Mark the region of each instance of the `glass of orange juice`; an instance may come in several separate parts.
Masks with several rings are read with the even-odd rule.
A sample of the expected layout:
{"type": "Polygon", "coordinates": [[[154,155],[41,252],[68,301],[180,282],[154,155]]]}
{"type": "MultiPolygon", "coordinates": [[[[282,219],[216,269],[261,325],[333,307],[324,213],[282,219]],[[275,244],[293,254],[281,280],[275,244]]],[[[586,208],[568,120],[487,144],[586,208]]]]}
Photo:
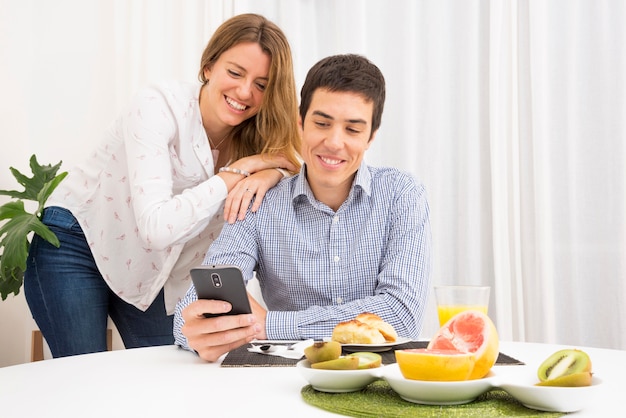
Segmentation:
{"type": "Polygon", "coordinates": [[[459,285],[453,285],[449,286],[435,286],[434,288],[440,326],[443,326],[450,318],[459,313],[466,310],[473,309],[478,310],[486,314],[488,313],[488,309],[490,290],[490,286],[459,285]]]}

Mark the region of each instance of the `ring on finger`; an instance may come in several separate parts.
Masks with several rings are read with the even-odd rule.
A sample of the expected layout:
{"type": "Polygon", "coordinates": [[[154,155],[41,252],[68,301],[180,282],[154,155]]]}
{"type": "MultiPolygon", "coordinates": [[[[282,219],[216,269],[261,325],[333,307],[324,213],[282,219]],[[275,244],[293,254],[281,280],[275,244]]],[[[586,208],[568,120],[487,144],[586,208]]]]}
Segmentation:
{"type": "Polygon", "coordinates": [[[254,192],[253,192],[249,189],[245,189],[245,192],[250,192],[248,193],[254,194],[254,192]]]}

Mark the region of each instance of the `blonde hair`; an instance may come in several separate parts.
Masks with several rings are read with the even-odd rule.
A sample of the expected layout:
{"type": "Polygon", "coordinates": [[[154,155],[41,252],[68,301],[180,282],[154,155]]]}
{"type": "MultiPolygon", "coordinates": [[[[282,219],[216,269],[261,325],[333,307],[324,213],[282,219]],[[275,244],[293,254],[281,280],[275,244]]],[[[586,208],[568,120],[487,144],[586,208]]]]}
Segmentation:
{"type": "Polygon", "coordinates": [[[200,81],[204,84],[208,81],[204,74],[204,69],[210,69],[224,52],[243,42],[255,42],[269,55],[271,60],[268,81],[259,112],[234,128],[231,134],[233,139],[231,160],[236,160],[246,156],[257,154],[276,154],[281,153],[297,167],[301,167],[298,155],[300,148],[300,138],[297,125],[298,107],[292,58],[290,46],[286,36],[278,26],[261,15],[255,14],[242,14],[233,17],[221,24],[211,38],[202,55],[199,76],[200,81]]]}

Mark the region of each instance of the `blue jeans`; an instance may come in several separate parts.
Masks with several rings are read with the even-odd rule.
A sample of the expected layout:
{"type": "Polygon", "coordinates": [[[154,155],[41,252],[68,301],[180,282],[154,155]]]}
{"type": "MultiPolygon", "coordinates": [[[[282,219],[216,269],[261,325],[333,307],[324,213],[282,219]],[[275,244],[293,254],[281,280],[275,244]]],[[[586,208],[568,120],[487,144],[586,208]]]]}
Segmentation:
{"type": "Polygon", "coordinates": [[[173,344],[173,315],[167,315],[165,310],[163,289],[149,308],[144,312],[125,302],[111,291],[98,270],[80,225],[69,210],[57,207],[45,208],[42,221],[56,234],[60,242],[60,248],[55,247],[35,234],[32,239],[24,279],[24,290],[27,303],[36,322],[50,348],[53,358],[107,350],[106,339],[107,317],[111,317],[117,328],[126,348],[173,344]]]}

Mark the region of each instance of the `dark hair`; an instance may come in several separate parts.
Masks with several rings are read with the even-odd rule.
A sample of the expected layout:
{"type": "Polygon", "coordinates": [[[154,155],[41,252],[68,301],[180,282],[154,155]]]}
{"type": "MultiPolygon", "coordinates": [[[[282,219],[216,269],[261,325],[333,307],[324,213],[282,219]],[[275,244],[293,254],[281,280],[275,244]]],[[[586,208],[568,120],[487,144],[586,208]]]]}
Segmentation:
{"type": "Polygon", "coordinates": [[[361,95],[367,102],[373,102],[372,127],[371,135],[380,127],[385,98],[385,80],[379,68],[365,57],[354,54],[345,54],[326,57],[318,62],[309,70],[301,91],[301,100],[299,112],[303,122],[308,111],[314,92],[319,89],[335,92],[351,92],[361,95]]]}
{"type": "Polygon", "coordinates": [[[199,79],[203,84],[208,81],[204,75],[205,69],[210,69],[224,52],[241,43],[252,42],[259,44],[263,51],[271,57],[268,82],[265,90],[261,107],[257,115],[248,119],[233,129],[232,136],[235,140],[233,160],[257,153],[282,153],[297,167],[301,166],[298,156],[300,145],[300,139],[297,124],[297,99],[291,49],[285,34],[277,25],[261,15],[250,13],[235,16],[222,23],[212,36],[201,57],[199,79]]]}

